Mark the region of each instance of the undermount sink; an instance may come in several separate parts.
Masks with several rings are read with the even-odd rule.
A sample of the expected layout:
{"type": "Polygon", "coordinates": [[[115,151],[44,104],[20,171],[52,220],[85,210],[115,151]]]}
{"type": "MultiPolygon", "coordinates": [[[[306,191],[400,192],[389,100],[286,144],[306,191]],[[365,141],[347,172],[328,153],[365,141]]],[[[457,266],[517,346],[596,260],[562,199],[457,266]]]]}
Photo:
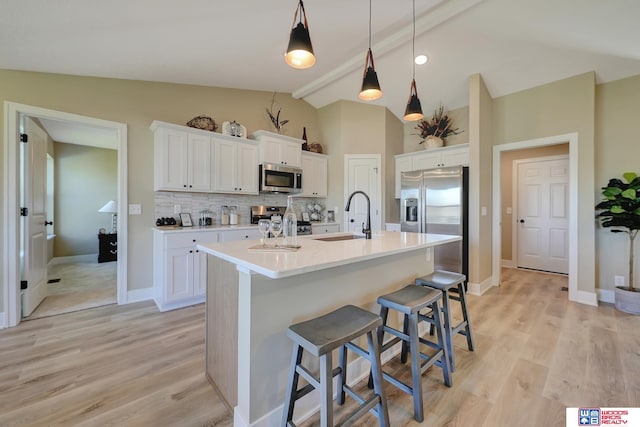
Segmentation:
{"type": "Polygon", "coordinates": [[[332,241],[340,241],[358,239],[362,239],[366,236],[362,235],[348,234],[346,235],[335,236],[329,237],[319,238],[313,239],[315,240],[331,242],[332,241]]]}

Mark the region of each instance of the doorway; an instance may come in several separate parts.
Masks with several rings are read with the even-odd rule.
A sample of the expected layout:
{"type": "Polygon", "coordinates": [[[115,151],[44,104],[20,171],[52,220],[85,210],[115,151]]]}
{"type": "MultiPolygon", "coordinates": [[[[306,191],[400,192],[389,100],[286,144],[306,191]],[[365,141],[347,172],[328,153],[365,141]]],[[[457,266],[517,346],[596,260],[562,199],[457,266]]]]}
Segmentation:
{"type": "Polygon", "coordinates": [[[514,213],[512,223],[514,227],[512,251],[515,267],[532,269],[563,274],[568,274],[568,257],[569,253],[568,240],[569,218],[569,164],[568,155],[516,160],[513,163],[513,197],[514,213]]]}
{"type": "Polygon", "coordinates": [[[126,124],[26,105],[9,102],[5,102],[5,170],[4,191],[5,197],[4,230],[7,231],[3,237],[3,279],[2,283],[4,324],[10,327],[19,324],[21,315],[20,294],[21,259],[20,244],[20,190],[22,183],[20,171],[20,117],[30,117],[40,120],[49,120],[76,125],[80,128],[98,128],[112,134],[117,142],[117,177],[118,257],[116,277],[117,283],[117,303],[122,304],[127,303],[127,208],[128,204],[127,189],[127,129],[126,124]]]}
{"type": "Polygon", "coordinates": [[[578,248],[578,168],[578,133],[573,133],[549,137],[493,146],[493,208],[494,214],[493,221],[492,256],[493,260],[492,271],[492,283],[497,286],[500,282],[502,254],[502,222],[510,221],[509,214],[503,212],[501,180],[505,172],[510,178],[513,171],[503,170],[501,160],[502,154],[513,151],[564,144],[569,144],[569,223],[568,239],[569,255],[569,271],[568,282],[569,300],[582,302],[592,305],[596,305],[597,301],[590,301],[584,300],[583,295],[579,292],[577,284],[578,248]]]}
{"type": "MultiPolygon", "coordinates": [[[[370,154],[368,155],[345,155],[344,179],[345,187],[344,201],[345,205],[350,194],[357,190],[365,192],[369,198],[370,202],[371,231],[381,231],[381,175],[380,171],[381,157],[379,154],[370,154]]],[[[348,232],[355,233],[362,233],[363,225],[367,223],[367,202],[365,198],[360,196],[354,197],[349,211],[345,212],[343,229],[348,232]]]]}

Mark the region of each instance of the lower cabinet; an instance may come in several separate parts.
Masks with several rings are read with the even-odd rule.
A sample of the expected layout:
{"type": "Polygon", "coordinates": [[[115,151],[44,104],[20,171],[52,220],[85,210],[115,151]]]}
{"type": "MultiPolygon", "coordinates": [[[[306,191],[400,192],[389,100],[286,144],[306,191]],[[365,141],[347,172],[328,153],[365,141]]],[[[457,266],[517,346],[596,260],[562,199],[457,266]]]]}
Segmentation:
{"type": "Polygon", "coordinates": [[[196,246],[202,244],[260,238],[260,233],[256,227],[238,229],[179,231],[165,231],[154,229],[153,273],[154,287],[154,299],[160,311],[167,311],[205,302],[207,282],[207,254],[199,251],[196,246]]]}
{"type": "Polygon", "coordinates": [[[205,302],[207,275],[207,255],[196,248],[197,244],[218,242],[219,233],[214,231],[203,231],[164,233],[154,229],[154,291],[156,303],[161,312],[205,302]]]}
{"type": "Polygon", "coordinates": [[[333,233],[340,232],[340,224],[336,223],[332,223],[334,224],[312,224],[312,234],[318,234],[333,233]]]}

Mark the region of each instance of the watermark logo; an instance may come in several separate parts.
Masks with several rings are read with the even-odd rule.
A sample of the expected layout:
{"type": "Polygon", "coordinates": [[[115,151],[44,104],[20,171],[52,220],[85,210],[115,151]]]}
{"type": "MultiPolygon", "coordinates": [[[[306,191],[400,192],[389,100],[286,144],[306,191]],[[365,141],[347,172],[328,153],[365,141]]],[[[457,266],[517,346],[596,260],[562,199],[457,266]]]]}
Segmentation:
{"type": "Polygon", "coordinates": [[[578,424],[580,426],[601,426],[601,417],[600,408],[578,408],[578,419],[579,417],[578,424]]]}

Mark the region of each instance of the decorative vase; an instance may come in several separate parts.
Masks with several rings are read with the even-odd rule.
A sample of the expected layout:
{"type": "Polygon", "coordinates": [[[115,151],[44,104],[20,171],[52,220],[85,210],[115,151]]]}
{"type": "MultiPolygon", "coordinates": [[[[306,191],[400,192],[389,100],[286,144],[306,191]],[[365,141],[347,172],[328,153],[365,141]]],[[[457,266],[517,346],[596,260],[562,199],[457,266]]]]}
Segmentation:
{"type": "Polygon", "coordinates": [[[630,314],[636,315],[640,315],[640,292],[634,291],[630,291],[625,288],[615,287],[615,307],[620,311],[630,314]]]}
{"type": "Polygon", "coordinates": [[[444,141],[442,138],[431,135],[428,135],[424,140],[424,148],[428,150],[429,149],[442,147],[444,145],[444,141]]]}

